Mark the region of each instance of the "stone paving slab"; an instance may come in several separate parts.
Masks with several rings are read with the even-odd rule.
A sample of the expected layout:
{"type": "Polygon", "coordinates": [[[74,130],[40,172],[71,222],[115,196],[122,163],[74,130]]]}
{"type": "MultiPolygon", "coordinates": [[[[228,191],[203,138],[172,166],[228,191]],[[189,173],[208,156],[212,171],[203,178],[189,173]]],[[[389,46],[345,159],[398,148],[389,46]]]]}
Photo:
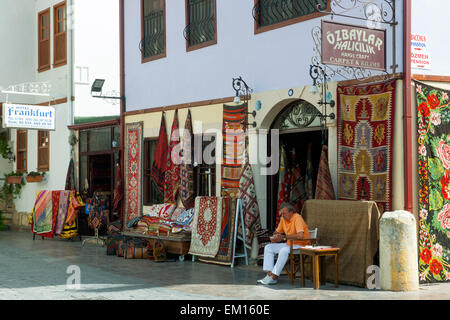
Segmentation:
{"type": "Polygon", "coordinates": [[[298,280],[292,286],[286,276],[282,277],[277,285],[269,286],[256,285],[256,280],[262,277],[263,273],[245,266],[233,268],[196,262],[188,260],[157,263],[147,260],[127,259],[106,255],[106,248],[88,242],[83,248],[78,240],[44,239],[38,237],[33,241],[31,232],[20,232],[8,231],[0,233],[0,299],[20,300],[24,299],[79,300],[116,300],[120,299],[131,300],[212,300],[225,299],[243,300],[296,300],[300,299],[315,300],[367,300],[418,299],[422,300],[435,299],[450,299],[450,283],[422,286],[416,292],[391,292],[341,285],[336,289],[332,283],[328,283],[319,290],[313,290],[311,281],[306,280],[306,287],[300,287],[298,280]],[[79,266],[81,275],[81,287],[77,290],[68,288],[66,284],[72,273],[67,273],[68,267],[73,265],[79,266]]]}

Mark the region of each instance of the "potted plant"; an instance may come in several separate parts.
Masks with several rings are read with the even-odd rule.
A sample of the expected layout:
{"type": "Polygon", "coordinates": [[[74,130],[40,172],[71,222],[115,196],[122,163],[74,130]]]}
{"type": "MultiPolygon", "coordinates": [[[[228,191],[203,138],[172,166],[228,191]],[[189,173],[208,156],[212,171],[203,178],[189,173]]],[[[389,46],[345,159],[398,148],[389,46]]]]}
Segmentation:
{"type": "Polygon", "coordinates": [[[21,190],[23,185],[25,185],[24,179],[23,179],[22,175],[18,176],[18,174],[13,172],[11,173],[3,175],[5,176],[5,181],[3,185],[0,190],[0,194],[2,195],[2,198],[6,199],[10,197],[11,196],[15,199],[20,196],[21,190]],[[13,182],[8,182],[11,181],[13,182]]]}
{"type": "Polygon", "coordinates": [[[10,184],[22,184],[23,177],[22,174],[13,172],[12,172],[8,174],[5,174],[5,178],[7,183],[10,184]]]}
{"type": "Polygon", "coordinates": [[[26,181],[30,183],[37,182],[41,182],[43,179],[44,174],[45,176],[45,172],[39,173],[41,172],[37,172],[33,171],[29,173],[28,173],[26,177],[26,181]]]}

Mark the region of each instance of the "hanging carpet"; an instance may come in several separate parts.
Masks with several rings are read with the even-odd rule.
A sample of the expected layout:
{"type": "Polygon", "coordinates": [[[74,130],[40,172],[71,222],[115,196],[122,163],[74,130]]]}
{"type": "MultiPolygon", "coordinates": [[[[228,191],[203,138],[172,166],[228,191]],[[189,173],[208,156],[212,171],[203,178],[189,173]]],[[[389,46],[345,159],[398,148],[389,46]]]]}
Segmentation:
{"type": "Polygon", "coordinates": [[[387,82],[369,85],[353,86],[337,86],[338,114],[338,200],[371,200],[376,202],[381,213],[392,210],[392,167],[393,121],[394,117],[396,84],[395,80],[387,82]]]}
{"type": "Polygon", "coordinates": [[[116,175],[115,185],[113,195],[113,206],[112,210],[115,211],[120,209],[120,202],[122,201],[123,195],[123,188],[121,176],[121,168],[120,164],[117,164],[116,175]]]}
{"type": "Polygon", "coordinates": [[[56,215],[54,218],[54,214],[52,196],[53,196],[52,191],[42,190],[44,191],[36,191],[36,198],[32,213],[32,232],[37,235],[45,237],[53,237],[53,233],[54,223],[56,220],[56,215]]]}
{"type": "MultiPolygon", "coordinates": [[[[239,189],[239,198],[241,199],[242,207],[244,218],[245,240],[245,245],[251,250],[253,239],[257,231],[261,229],[260,213],[258,204],[257,199],[252,169],[247,157],[246,158],[246,162],[243,168],[240,180],[239,189]]],[[[239,219],[238,224],[237,234],[239,239],[243,240],[241,222],[239,219]]]]}
{"type": "Polygon", "coordinates": [[[194,207],[195,196],[193,164],[192,160],[193,156],[193,140],[194,138],[192,126],[191,113],[189,109],[188,111],[187,118],[185,124],[183,132],[182,145],[182,154],[180,170],[180,197],[184,208],[189,209],[194,207]]]}
{"type": "Polygon", "coordinates": [[[167,169],[165,173],[164,188],[164,203],[176,203],[176,197],[178,193],[179,189],[180,181],[180,140],[178,118],[178,112],[179,111],[175,110],[174,118],[171,130],[171,132],[168,152],[167,165],[167,169]]]}
{"type": "Polygon", "coordinates": [[[419,275],[421,283],[429,283],[450,281],[450,134],[450,92],[417,82],[416,87],[418,133],[418,188],[419,230],[419,275]]]}
{"type": "Polygon", "coordinates": [[[305,188],[305,181],[301,174],[300,166],[297,161],[295,153],[295,148],[292,154],[292,163],[295,165],[291,171],[290,180],[290,201],[294,206],[296,212],[300,214],[304,203],[307,199],[307,194],[305,188]]]}
{"type": "Polygon", "coordinates": [[[281,150],[280,159],[279,177],[278,186],[278,194],[276,214],[276,226],[278,226],[281,218],[280,211],[280,207],[283,202],[289,202],[290,198],[290,192],[289,188],[290,178],[290,171],[288,165],[286,152],[284,147],[282,145],[281,150]]]}
{"type": "Polygon", "coordinates": [[[231,265],[233,256],[234,234],[236,218],[236,199],[228,197],[222,197],[222,218],[220,236],[220,241],[219,248],[215,257],[213,258],[199,258],[199,261],[223,265],[231,265]]]}
{"type": "Polygon", "coordinates": [[[328,146],[324,145],[323,144],[318,173],[315,194],[315,199],[328,200],[335,200],[335,195],[332,182],[328,161],[328,146]]]}
{"type": "MultiPolygon", "coordinates": [[[[151,171],[151,177],[154,181],[156,186],[159,190],[161,194],[164,194],[164,189],[165,173],[167,170],[168,148],[167,135],[165,123],[165,117],[163,112],[162,116],[159,135],[151,171]]],[[[126,223],[123,224],[126,225],[126,223]]]]}
{"type": "Polygon", "coordinates": [[[70,160],[68,169],[66,177],[65,190],[75,190],[75,179],[74,162],[72,158],[70,160]]]}
{"type": "Polygon", "coordinates": [[[123,225],[126,226],[129,221],[141,216],[142,216],[142,160],[143,144],[142,140],[143,132],[143,125],[142,121],[137,123],[130,123],[126,124],[125,133],[125,148],[124,152],[125,156],[124,166],[125,172],[124,171],[125,187],[125,209],[123,219],[123,225]]]}
{"type": "Polygon", "coordinates": [[[60,192],[58,208],[58,211],[56,223],[55,232],[56,235],[60,235],[63,230],[64,225],[68,211],[68,204],[70,192],[69,190],[60,191],[60,192]]]}
{"type": "Polygon", "coordinates": [[[313,174],[312,153],[312,145],[310,144],[308,145],[307,158],[305,176],[305,187],[308,200],[309,199],[314,199],[313,174]]]}
{"type": "Polygon", "coordinates": [[[223,156],[221,168],[222,175],[221,180],[222,196],[226,196],[237,197],[239,190],[239,185],[242,168],[245,161],[245,136],[248,106],[245,102],[244,104],[238,105],[223,105],[223,156]]]}
{"type": "Polygon", "coordinates": [[[191,240],[189,254],[206,257],[214,258],[218,252],[221,238],[222,214],[222,197],[201,197],[196,197],[195,202],[194,220],[193,222],[191,240]]]}

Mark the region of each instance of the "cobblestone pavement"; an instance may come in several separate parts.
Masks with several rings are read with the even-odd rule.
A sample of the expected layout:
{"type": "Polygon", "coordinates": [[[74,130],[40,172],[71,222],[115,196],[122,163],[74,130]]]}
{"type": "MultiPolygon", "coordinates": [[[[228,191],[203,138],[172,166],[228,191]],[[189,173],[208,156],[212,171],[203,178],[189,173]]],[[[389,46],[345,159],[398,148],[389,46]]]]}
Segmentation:
{"type": "Polygon", "coordinates": [[[293,287],[286,276],[282,276],[278,284],[274,286],[255,285],[257,279],[262,277],[263,273],[244,266],[235,268],[206,264],[189,260],[158,263],[147,260],[125,259],[106,255],[104,247],[89,243],[82,247],[79,241],[52,239],[41,240],[40,236],[33,241],[31,232],[21,232],[5,231],[0,233],[0,299],[12,299],[16,300],[29,299],[87,300],[94,299],[161,299],[165,300],[184,299],[190,300],[205,299],[256,299],[309,299],[313,300],[386,299],[450,299],[450,283],[424,286],[418,292],[388,292],[341,285],[337,289],[329,282],[319,290],[313,290],[311,282],[307,280],[306,287],[300,287],[297,281],[293,287]],[[66,273],[70,265],[78,265],[81,272],[81,286],[78,290],[67,288],[66,283],[71,273],[66,273]]]}

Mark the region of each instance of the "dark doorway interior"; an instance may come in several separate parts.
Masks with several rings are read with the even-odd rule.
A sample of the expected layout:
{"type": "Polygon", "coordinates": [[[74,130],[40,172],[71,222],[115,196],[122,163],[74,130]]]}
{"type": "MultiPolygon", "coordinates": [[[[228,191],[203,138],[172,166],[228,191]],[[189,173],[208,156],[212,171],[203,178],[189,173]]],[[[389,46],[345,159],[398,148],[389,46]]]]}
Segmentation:
{"type": "MultiPolygon", "coordinates": [[[[310,131],[280,134],[280,151],[282,145],[286,151],[288,162],[288,167],[293,168],[297,162],[300,168],[301,176],[305,177],[308,152],[309,145],[311,145],[311,155],[313,171],[312,179],[313,181],[313,189],[315,192],[316,181],[322,148],[323,136],[328,137],[328,131],[315,130],[317,131],[310,131]],[[292,155],[294,149],[296,161],[294,163],[292,155]]],[[[276,214],[278,197],[279,171],[276,175],[268,176],[268,205],[267,228],[272,231],[276,229],[276,214]]]]}
{"type": "Polygon", "coordinates": [[[99,192],[112,193],[112,182],[113,178],[112,173],[112,154],[101,154],[99,155],[93,155],[89,156],[89,171],[88,175],[89,183],[89,188],[91,195],[95,192],[99,192]]]}

